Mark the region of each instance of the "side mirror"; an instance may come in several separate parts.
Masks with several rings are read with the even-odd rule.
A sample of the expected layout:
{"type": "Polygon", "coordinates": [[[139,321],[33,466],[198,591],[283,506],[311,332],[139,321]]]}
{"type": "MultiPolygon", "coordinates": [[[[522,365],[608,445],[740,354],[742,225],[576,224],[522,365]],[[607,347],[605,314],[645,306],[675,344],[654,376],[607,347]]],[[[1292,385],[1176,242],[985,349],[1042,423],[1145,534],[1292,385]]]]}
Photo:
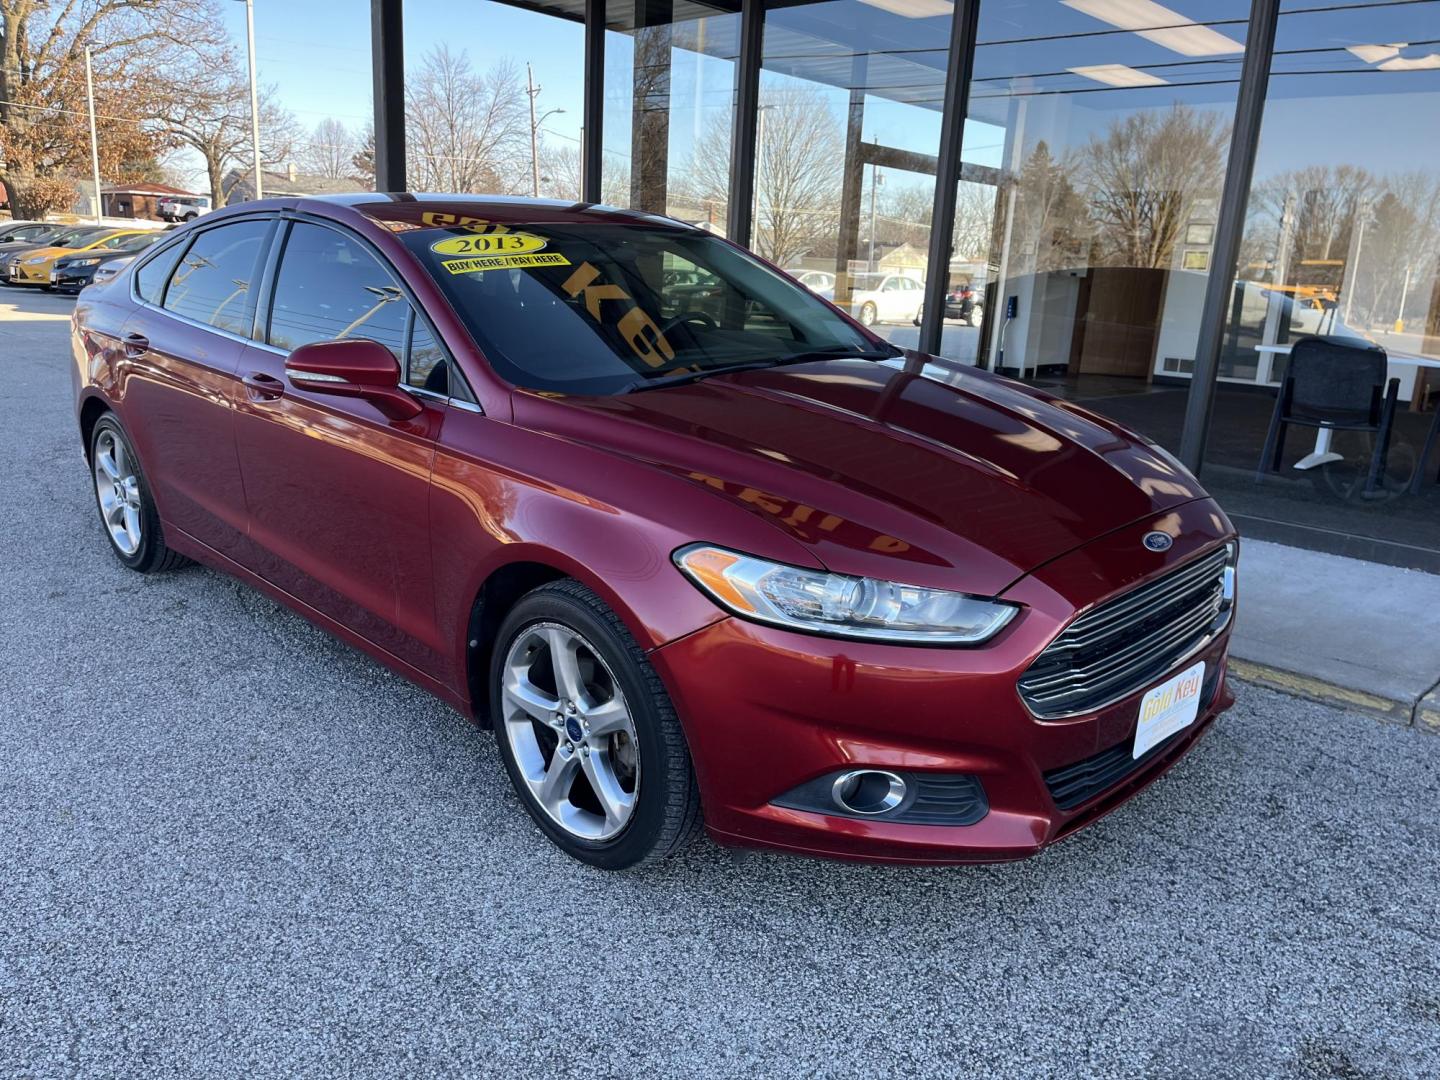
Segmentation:
{"type": "Polygon", "coordinates": [[[423,408],[414,397],[400,389],[400,367],[393,354],[385,346],[367,339],[356,338],[312,343],[296,348],[286,360],[285,369],[290,382],[297,387],[315,393],[365,399],[391,420],[408,420],[419,414],[423,408]]]}

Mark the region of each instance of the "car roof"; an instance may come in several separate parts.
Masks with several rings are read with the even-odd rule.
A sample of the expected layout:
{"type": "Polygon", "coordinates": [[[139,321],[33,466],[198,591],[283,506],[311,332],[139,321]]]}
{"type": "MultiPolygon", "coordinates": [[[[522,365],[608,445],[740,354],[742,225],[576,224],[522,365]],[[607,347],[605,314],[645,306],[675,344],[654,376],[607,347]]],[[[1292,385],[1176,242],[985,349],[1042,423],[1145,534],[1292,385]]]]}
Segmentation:
{"type": "Polygon", "coordinates": [[[444,215],[509,224],[601,223],[656,226],[702,232],[692,225],[661,215],[591,203],[563,200],[518,197],[416,193],[389,193],[361,192],[346,194],[294,197],[236,204],[235,210],[294,209],[324,213],[327,207],[347,207],[396,232],[412,228],[445,227],[444,215]]]}

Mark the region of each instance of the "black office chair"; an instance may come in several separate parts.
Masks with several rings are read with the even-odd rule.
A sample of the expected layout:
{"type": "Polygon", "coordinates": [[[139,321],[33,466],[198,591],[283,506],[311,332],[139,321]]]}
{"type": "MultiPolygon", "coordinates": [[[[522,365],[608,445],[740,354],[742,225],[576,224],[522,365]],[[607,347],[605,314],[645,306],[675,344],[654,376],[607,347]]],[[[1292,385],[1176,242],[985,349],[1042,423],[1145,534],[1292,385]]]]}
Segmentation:
{"type": "Polygon", "coordinates": [[[1280,471],[1287,429],[1290,425],[1337,430],[1369,431],[1375,434],[1375,446],[1363,492],[1366,497],[1378,493],[1387,458],[1400,380],[1387,380],[1387,356],[1383,348],[1356,338],[1306,336],[1295,342],[1276,402],[1257,475],[1257,483],[1266,471],[1280,471]]]}

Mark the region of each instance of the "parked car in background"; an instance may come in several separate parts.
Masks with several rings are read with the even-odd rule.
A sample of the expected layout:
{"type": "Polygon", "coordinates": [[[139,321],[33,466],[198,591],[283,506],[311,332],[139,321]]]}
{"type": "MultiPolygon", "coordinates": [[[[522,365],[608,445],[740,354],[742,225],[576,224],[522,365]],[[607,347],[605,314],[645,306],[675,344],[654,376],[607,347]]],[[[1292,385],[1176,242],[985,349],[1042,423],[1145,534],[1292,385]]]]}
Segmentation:
{"type": "Polygon", "coordinates": [[[835,301],[867,327],[882,323],[914,322],[918,318],[923,300],[923,284],[919,279],[898,273],[874,273],[862,272],[849,275],[850,293],[848,301],[842,297],[835,301]]]}
{"type": "Polygon", "coordinates": [[[63,232],[71,230],[75,227],[56,223],[30,222],[13,222],[0,229],[0,262],[5,255],[27,247],[35,247],[51,240],[63,232]]]}
{"type": "Polygon", "coordinates": [[[62,256],[55,260],[51,269],[50,284],[57,292],[77,292],[90,283],[101,269],[109,263],[134,256],[167,236],[166,231],[156,230],[128,237],[124,244],[112,249],[102,247],[62,256]]]}
{"type": "Polygon", "coordinates": [[[824,299],[833,299],[835,275],[829,272],[816,270],[793,269],[788,271],[800,284],[824,299]]]}
{"type": "Polygon", "coordinates": [[[211,199],[207,196],[164,196],[157,202],[157,209],[162,219],[168,222],[183,222],[193,220],[197,217],[209,212],[211,208],[211,199]]]}
{"type": "MultiPolygon", "coordinates": [[[[111,281],[83,291],[72,319],[74,408],[104,534],[121,565],[146,574],[191,558],[240,577],[490,727],[519,800],[544,835],[577,860],[618,870],[674,852],[704,824],[720,843],[857,859],[917,863],[1009,860],[1029,856],[1110,812],[1180,760],[1233,700],[1225,679],[1239,545],[1229,520],[1188,471],[1150,441],[1043,391],[935,357],[919,364],[791,279],[709,233],[637,213],[541,200],[365,195],[256,201],[217,212],[150,248],[111,281]]],[[[1174,831],[1226,808],[1197,803],[1164,827],[1174,831]]]]}
{"type": "Polygon", "coordinates": [[[73,252],[93,252],[102,254],[119,250],[136,237],[148,234],[151,230],[119,230],[109,227],[92,227],[62,234],[45,246],[28,249],[10,255],[5,262],[5,282],[9,285],[51,287],[51,271],[56,260],[73,252]]]}

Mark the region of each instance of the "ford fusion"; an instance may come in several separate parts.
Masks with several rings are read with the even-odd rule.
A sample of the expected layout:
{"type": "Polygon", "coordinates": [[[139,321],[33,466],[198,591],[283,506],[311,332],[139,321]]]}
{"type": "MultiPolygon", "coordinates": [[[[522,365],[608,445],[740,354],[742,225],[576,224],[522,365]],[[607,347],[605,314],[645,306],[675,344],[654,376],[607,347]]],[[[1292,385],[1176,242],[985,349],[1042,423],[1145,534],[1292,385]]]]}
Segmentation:
{"type": "Polygon", "coordinates": [[[1109,811],[1175,764],[1231,702],[1225,672],[1238,550],[1231,523],[1166,451],[1077,406],[973,368],[894,348],[794,280],[723,239],[667,219],[590,205],[403,194],[249,202],[188,224],[79,297],[73,321],[75,405],[104,535],[124,566],[148,574],[194,560],[247,581],[491,728],[519,801],[548,838],[573,857],[603,868],[636,867],[676,851],[703,828],[720,843],[853,859],[937,863],[1027,857],[1109,811]]]}

